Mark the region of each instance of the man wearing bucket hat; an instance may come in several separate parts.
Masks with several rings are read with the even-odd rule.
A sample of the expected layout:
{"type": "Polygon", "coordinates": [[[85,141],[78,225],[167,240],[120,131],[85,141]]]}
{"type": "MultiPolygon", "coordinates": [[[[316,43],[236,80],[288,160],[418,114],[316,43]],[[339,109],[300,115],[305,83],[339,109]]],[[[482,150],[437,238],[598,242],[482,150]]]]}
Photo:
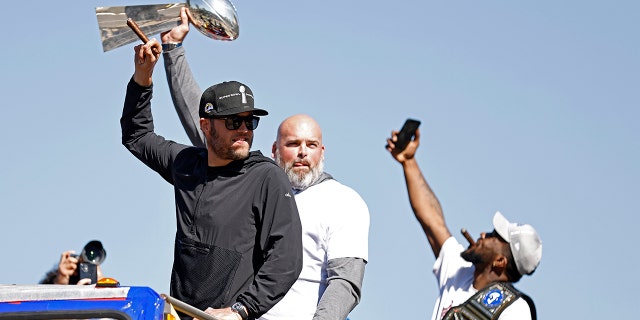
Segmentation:
{"type": "Polygon", "coordinates": [[[302,268],[301,224],[295,201],[286,175],[274,162],[257,151],[250,151],[254,133],[261,116],[266,116],[268,111],[254,107],[254,94],[247,85],[234,81],[219,83],[204,90],[199,103],[199,125],[206,141],[206,147],[193,147],[167,140],[155,133],[151,109],[152,85],[152,73],[161,51],[161,45],[153,38],[147,44],[135,46],[135,72],[128,85],[121,121],[123,145],[135,156],[174,186],[177,227],[171,282],[171,295],[222,320],[254,319],[265,313],[282,298],[296,280],[302,268]]]}
{"type": "Polygon", "coordinates": [[[509,222],[500,212],[496,212],[493,218],[493,232],[483,233],[476,242],[463,230],[464,235],[471,244],[465,249],[451,234],[446,224],[440,204],[423,175],[414,156],[419,144],[420,133],[418,129],[414,138],[404,150],[394,150],[398,132],[393,130],[391,137],[387,139],[387,149],[402,166],[412,208],[426,235],[436,258],[433,270],[437,278],[440,294],[433,311],[432,320],[448,319],[493,319],[510,320],[536,319],[535,307],[531,298],[514,288],[512,284],[520,280],[523,275],[530,275],[535,271],[541,260],[542,246],[541,240],[533,227],[509,222]]]}

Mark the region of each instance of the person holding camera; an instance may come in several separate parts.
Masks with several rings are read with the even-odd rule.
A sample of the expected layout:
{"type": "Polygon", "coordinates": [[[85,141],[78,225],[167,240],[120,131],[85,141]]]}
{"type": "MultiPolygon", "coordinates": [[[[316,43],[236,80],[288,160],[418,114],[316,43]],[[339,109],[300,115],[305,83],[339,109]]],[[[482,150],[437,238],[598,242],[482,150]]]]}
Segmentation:
{"type": "Polygon", "coordinates": [[[48,272],[39,283],[44,284],[81,285],[94,284],[99,280],[104,278],[100,265],[106,257],[106,253],[100,241],[94,240],[86,244],[79,256],[75,251],[71,250],[62,253],[58,265],[48,272]]]}

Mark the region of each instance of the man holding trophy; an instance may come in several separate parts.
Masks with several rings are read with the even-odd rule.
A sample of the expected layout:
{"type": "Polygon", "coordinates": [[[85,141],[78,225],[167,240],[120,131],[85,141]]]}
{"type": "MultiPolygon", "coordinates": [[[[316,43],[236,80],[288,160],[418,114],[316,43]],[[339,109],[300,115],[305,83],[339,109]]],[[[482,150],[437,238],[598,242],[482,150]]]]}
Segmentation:
{"type": "MultiPolygon", "coordinates": [[[[363,278],[368,256],[368,239],[369,213],[365,202],[354,190],[341,184],[323,170],[324,148],[320,126],[311,117],[304,115],[295,115],[284,120],[281,124],[273,146],[272,155],[280,167],[286,170],[293,189],[301,218],[303,231],[303,267],[301,275],[284,298],[263,316],[259,320],[286,320],[290,319],[323,320],[344,320],[360,301],[363,278]],[[303,184],[299,180],[309,180],[303,184]]],[[[180,119],[192,143],[197,146],[205,146],[206,140],[202,131],[198,130],[199,115],[196,108],[201,91],[192,74],[185,57],[185,50],[182,44],[189,31],[189,10],[182,8],[181,13],[181,24],[161,34],[166,75],[174,104],[180,119]]]]}
{"type": "MultiPolygon", "coordinates": [[[[260,117],[268,112],[253,107],[253,94],[247,86],[237,82],[217,84],[202,92],[192,75],[181,47],[192,23],[202,34],[217,40],[235,40],[239,34],[234,6],[227,0],[187,0],[186,4],[177,3],[171,4],[96,8],[104,52],[140,39],[146,44],[135,46],[135,73],[129,84],[122,118],[123,144],[137,157],[175,186],[178,226],[171,285],[171,295],[219,319],[241,319],[280,320],[289,319],[344,320],[360,301],[365,266],[368,258],[369,213],[365,202],[354,190],[339,183],[323,170],[324,148],[321,129],[315,120],[305,114],[288,117],[280,126],[271,154],[283,170],[287,170],[287,192],[282,193],[281,176],[277,175],[276,192],[292,198],[275,200],[276,204],[284,205],[284,212],[264,212],[275,230],[261,230],[252,259],[242,256],[241,263],[253,260],[254,274],[219,275],[219,271],[201,267],[203,260],[214,267],[234,256],[221,253],[215,242],[204,241],[200,232],[228,234],[235,239],[246,237],[246,227],[238,223],[232,231],[222,230],[210,218],[206,227],[195,225],[199,214],[209,215],[220,208],[202,208],[197,199],[207,187],[213,171],[215,177],[220,166],[232,171],[253,169],[253,163],[265,162],[261,153],[248,151],[260,117]],[[165,59],[165,68],[174,105],[191,141],[197,148],[191,148],[166,140],[154,133],[150,109],[153,69],[162,51],[165,59]],[[193,166],[204,158],[206,175],[189,182],[183,179],[200,175],[193,166]],[[215,275],[218,279],[214,286],[202,282],[203,272],[215,275]],[[294,212],[290,207],[294,194],[305,203],[294,212]],[[161,32],[162,46],[155,39],[149,41],[145,35],[161,32]],[[229,96],[243,99],[218,105],[218,100],[229,96]],[[305,217],[303,228],[304,238],[300,233],[301,216],[305,217]],[[204,251],[208,257],[193,258],[204,251]],[[303,215],[297,215],[299,208],[306,208],[303,215]],[[273,263],[266,254],[278,257],[273,263]],[[300,144],[292,147],[291,138],[300,144]],[[292,275],[298,278],[292,286],[292,275]],[[238,286],[239,277],[246,280],[238,286]],[[306,181],[302,186],[296,179],[306,181]],[[251,98],[248,106],[245,96],[251,98]],[[276,241],[274,235],[283,238],[276,241]]],[[[218,205],[223,211],[251,204],[254,179],[246,178],[251,182],[241,184],[247,200],[223,188],[210,195],[219,198],[218,205]]],[[[262,227],[246,223],[255,229],[262,227]]],[[[265,203],[274,200],[262,199],[265,203]]],[[[237,252],[237,243],[232,245],[237,252]]]]}
{"type": "Polygon", "coordinates": [[[285,295],[300,273],[302,265],[301,225],[295,201],[286,175],[274,162],[257,151],[250,151],[254,134],[261,116],[267,115],[268,111],[254,107],[254,94],[248,86],[236,81],[223,82],[210,87],[202,94],[199,105],[199,125],[207,142],[206,148],[182,145],[155,134],[151,107],[153,70],[161,52],[161,44],[153,39],[142,45],[135,46],[134,64],[136,70],[128,84],[121,121],[122,143],[132,154],[174,186],[177,228],[171,282],[171,296],[189,304],[220,320],[242,320],[258,318],[270,309],[285,295]]]}

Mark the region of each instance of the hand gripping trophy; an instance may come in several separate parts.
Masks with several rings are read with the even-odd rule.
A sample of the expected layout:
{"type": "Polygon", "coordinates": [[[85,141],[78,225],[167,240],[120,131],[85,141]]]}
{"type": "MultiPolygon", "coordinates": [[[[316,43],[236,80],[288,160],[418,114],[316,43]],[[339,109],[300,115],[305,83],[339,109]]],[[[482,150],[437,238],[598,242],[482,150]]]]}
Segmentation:
{"type": "Polygon", "coordinates": [[[101,39],[104,53],[114,49],[133,42],[139,39],[145,40],[144,35],[151,35],[167,31],[174,27],[180,21],[180,8],[185,6],[189,7],[190,17],[193,25],[203,34],[212,39],[229,41],[237,39],[239,32],[238,20],[235,8],[229,0],[187,0],[187,3],[181,3],[101,7],[96,7],[96,14],[101,35],[101,39]]]}

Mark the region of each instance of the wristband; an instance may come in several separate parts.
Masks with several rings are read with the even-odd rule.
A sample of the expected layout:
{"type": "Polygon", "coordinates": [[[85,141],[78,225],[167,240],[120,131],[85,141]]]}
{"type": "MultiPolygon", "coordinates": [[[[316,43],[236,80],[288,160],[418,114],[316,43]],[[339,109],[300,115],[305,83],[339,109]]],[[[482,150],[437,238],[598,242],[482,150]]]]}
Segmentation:
{"type": "Polygon", "coordinates": [[[162,50],[166,52],[170,51],[174,49],[182,46],[182,43],[163,43],[162,46],[162,50]]]}

